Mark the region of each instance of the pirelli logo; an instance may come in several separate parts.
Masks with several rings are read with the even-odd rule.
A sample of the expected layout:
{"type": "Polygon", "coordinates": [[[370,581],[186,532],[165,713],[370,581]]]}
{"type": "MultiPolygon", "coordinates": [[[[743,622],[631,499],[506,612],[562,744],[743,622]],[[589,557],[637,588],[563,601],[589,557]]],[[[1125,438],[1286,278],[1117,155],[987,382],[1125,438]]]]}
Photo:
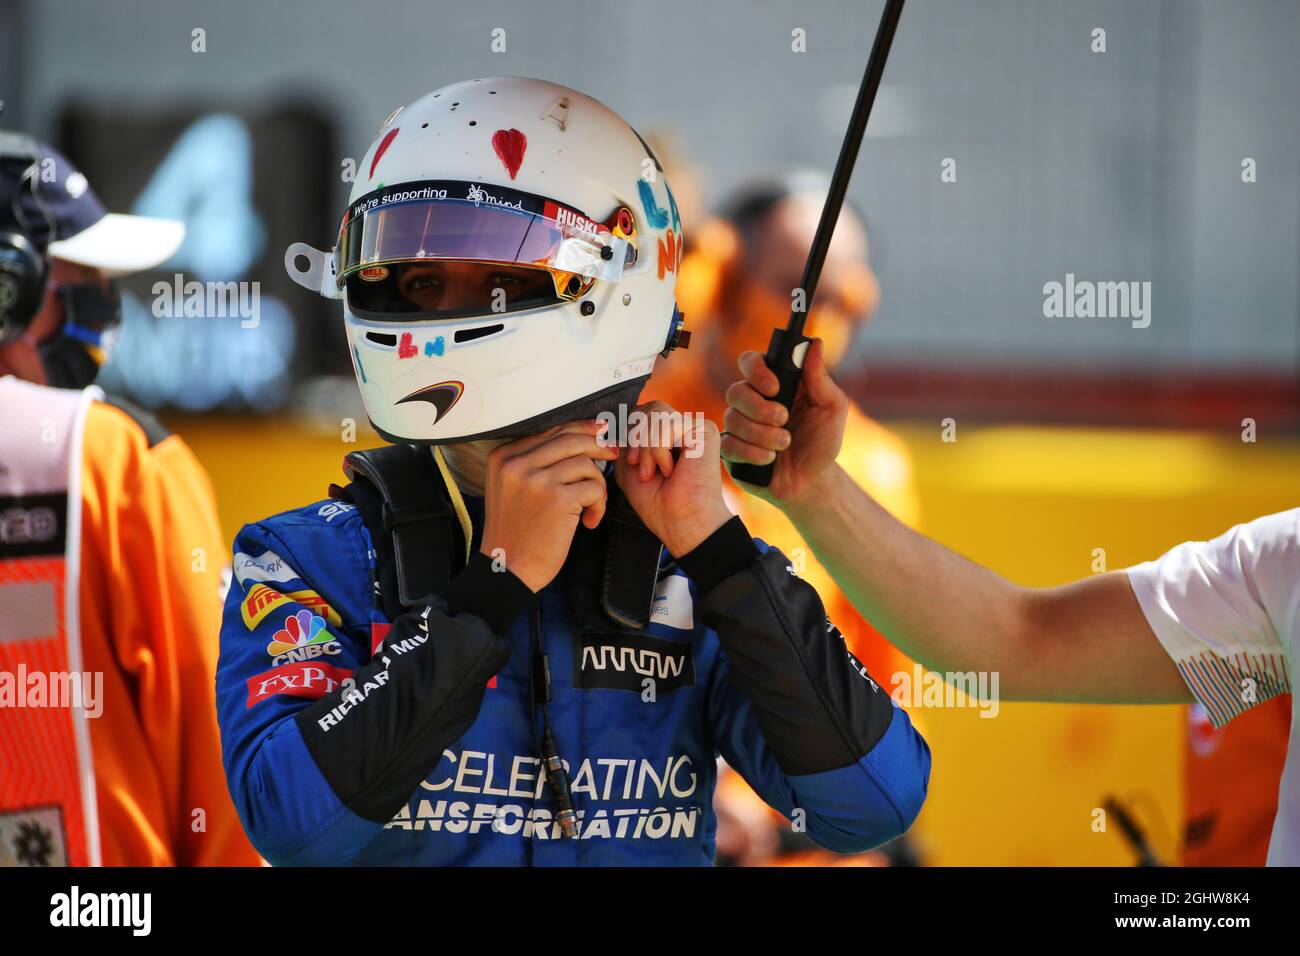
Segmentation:
{"type": "Polygon", "coordinates": [[[247,593],[241,605],[241,616],[248,629],[253,630],[273,611],[278,607],[291,603],[302,605],[323,617],[333,626],[341,626],[341,618],[316,591],[304,590],[283,593],[263,584],[255,584],[247,593]]]}
{"type": "Polygon", "coordinates": [[[577,689],[617,689],[641,693],[645,688],[647,678],[654,682],[657,694],[696,684],[690,643],[673,641],[632,632],[624,633],[587,632],[581,635],[574,659],[573,686],[577,689]]]}

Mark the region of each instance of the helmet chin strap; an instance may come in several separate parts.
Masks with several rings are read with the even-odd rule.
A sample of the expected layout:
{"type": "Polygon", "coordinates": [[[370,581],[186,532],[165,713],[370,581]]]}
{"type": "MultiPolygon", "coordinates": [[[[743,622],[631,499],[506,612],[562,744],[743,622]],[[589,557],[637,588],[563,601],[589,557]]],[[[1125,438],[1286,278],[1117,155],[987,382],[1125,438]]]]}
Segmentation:
{"type": "Polygon", "coordinates": [[[450,473],[455,486],[467,493],[477,497],[482,497],[485,491],[487,459],[490,452],[499,445],[504,443],[508,439],[484,439],[482,440],[434,447],[434,454],[443,458],[450,473]]]}
{"type": "MultiPolygon", "coordinates": [[[[455,514],[461,526],[465,547],[465,562],[469,562],[471,555],[470,551],[473,534],[472,523],[462,495],[460,484],[441,450],[435,446],[432,450],[432,455],[447,488],[455,514]]],[[[484,468],[487,462],[484,458],[484,468]]]]}
{"type": "Polygon", "coordinates": [[[621,406],[630,410],[635,407],[646,380],[647,376],[627,382],[623,386],[581,399],[523,423],[513,433],[503,436],[512,439],[538,433],[560,425],[575,421],[594,420],[605,414],[617,415],[621,406]]]}

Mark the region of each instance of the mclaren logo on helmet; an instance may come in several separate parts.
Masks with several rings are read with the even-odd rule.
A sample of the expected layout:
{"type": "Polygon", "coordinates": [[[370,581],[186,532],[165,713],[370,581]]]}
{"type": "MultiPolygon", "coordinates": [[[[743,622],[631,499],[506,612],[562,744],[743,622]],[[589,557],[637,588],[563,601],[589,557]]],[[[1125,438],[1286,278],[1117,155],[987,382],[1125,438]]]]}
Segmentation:
{"type": "Polygon", "coordinates": [[[436,412],[435,421],[440,421],[458,401],[464,392],[464,384],[458,381],[447,381],[424,387],[399,400],[397,404],[412,402],[428,402],[433,406],[436,412]]]}

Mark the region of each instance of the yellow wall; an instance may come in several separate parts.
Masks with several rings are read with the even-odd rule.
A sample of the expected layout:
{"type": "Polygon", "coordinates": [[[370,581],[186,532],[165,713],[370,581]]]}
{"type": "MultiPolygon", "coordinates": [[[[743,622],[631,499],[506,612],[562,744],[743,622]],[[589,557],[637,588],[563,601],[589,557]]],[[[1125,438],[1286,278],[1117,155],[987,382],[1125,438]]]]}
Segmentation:
{"type": "Polygon", "coordinates": [[[209,472],[215,489],[221,523],[226,540],[231,543],[241,525],[327,497],[329,483],[347,484],[340,465],[346,453],[384,443],[363,420],[355,427],[355,443],[344,442],[342,427],[328,428],[317,422],[211,416],[194,417],[169,415],[166,424],[184,438],[209,472]]]}
{"type": "MultiPolygon", "coordinates": [[[[1094,548],[1105,548],[1107,569],[1117,569],[1154,557],[1181,540],[1212,537],[1236,523],[1300,504],[1300,443],[1275,439],[1244,445],[1236,435],[1027,427],[959,428],[957,442],[944,444],[937,425],[898,427],[914,454],[926,533],[1018,583],[1043,587],[1090,574],[1094,548]]],[[[1180,827],[1183,707],[1115,707],[1005,703],[996,719],[981,719],[976,710],[925,710],[924,718],[935,756],[931,792],[919,829],[937,864],[1130,864],[1133,858],[1117,832],[1093,833],[1091,813],[1109,793],[1129,801],[1165,859],[1174,859],[1180,827]]]]}
{"type": "MultiPolygon", "coordinates": [[[[1185,539],[1212,537],[1236,522],[1300,504],[1300,443],[1262,438],[1258,444],[1243,444],[1233,435],[1025,427],[960,428],[957,443],[941,443],[938,426],[899,426],[915,458],[926,533],[1022,584],[1052,586],[1090,573],[1094,548],[1104,548],[1110,570],[1144,560],[1185,539]]],[[[1091,812],[1109,793],[1131,800],[1157,847],[1172,858],[1181,818],[1181,708],[1005,704],[995,719],[980,718],[974,709],[928,709],[923,716],[935,756],[930,797],[918,829],[930,861],[939,864],[1126,864],[1133,860],[1117,832],[1093,833],[1091,812]]],[[[354,444],[344,443],[338,429],[253,419],[172,417],[170,424],[188,440],[212,476],[227,540],[245,522],[324,497],[329,481],[342,482],[340,462],[347,451],[380,443],[363,425],[354,444]]]]}

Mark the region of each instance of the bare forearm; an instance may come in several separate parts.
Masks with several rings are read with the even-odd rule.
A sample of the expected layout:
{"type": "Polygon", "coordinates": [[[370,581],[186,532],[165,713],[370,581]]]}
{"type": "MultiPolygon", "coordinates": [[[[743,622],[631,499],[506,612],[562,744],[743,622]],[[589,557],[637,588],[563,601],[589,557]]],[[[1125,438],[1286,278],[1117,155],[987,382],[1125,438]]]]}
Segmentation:
{"type": "Polygon", "coordinates": [[[786,512],[856,608],[906,654],[937,671],[998,671],[1002,696],[1009,699],[1154,702],[1189,700],[1188,692],[1177,670],[1152,633],[1123,572],[1097,576],[1052,589],[1024,589],[901,524],[837,468],[817,490],[786,512]]]}
{"type": "Polygon", "coordinates": [[[789,507],[788,515],[855,607],[905,653],[937,670],[999,669],[1009,662],[1013,649],[1007,639],[1014,631],[1023,590],[902,524],[865,493],[838,466],[824,484],[803,503],[789,507]]]}

